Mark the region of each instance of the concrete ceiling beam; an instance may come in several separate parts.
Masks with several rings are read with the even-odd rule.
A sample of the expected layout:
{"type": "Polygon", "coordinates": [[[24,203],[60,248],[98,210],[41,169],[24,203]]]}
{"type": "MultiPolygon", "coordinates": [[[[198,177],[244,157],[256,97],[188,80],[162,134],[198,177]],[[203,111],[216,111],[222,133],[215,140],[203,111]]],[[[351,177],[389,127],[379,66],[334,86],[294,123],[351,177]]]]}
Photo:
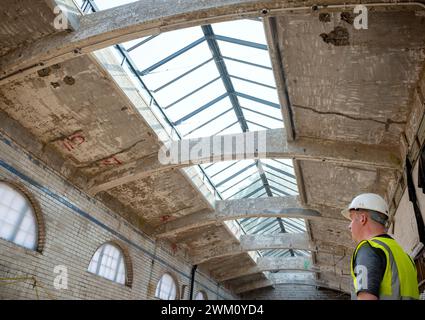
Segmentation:
{"type": "Polygon", "coordinates": [[[306,257],[261,257],[257,259],[257,265],[237,268],[232,268],[231,270],[223,271],[219,273],[213,272],[212,275],[217,281],[221,282],[245,276],[262,272],[269,271],[299,272],[312,272],[316,273],[325,272],[334,272],[338,275],[346,275],[342,268],[330,265],[313,265],[310,258],[306,257]]]}
{"type": "Polygon", "coordinates": [[[234,291],[239,294],[245,292],[261,288],[279,285],[299,285],[321,287],[336,290],[347,293],[351,292],[350,291],[350,283],[349,279],[343,278],[344,279],[335,278],[331,280],[315,280],[312,274],[303,274],[277,273],[268,275],[268,280],[260,280],[241,285],[235,288],[234,291]]]}
{"type": "MultiPolygon", "coordinates": [[[[34,43],[22,46],[3,57],[0,62],[0,85],[16,79],[57,63],[110,46],[143,37],[173,30],[247,17],[271,16],[285,12],[304,11],[311,11],[313,4],[318,10],[325,7],[314,1],[295,2],[286,0],[270,0],[266,1],[244,0],[217,0],[213,2],[185,0],[173,0],[164,2],[150,1],[139,1],[90,14],[72,17],[76,20],[72,23],[78,28],[73,31],[62,31],[57,34],[43,38],[34,43]]],[[[355,6],[349,4],[344,0],[335,0],[333,5],[326,4],[327,10],[333,8],[344,8],[355,6]]],[[[387,6],[403,5],[403,3],[392,3],[385,1],[381,1],[380,5],[387,6]]],[[[408,4],[423,10],[423,5],[419,3],[412,3],[408,4]]],[[[76,6],[71,6],[71,12],[78,11],[76,6]]],[[[64,0],[66,4],[71,4],[69,0],[64,0]]]]}
{"type": "Polygon", "coordinates": [[[116,169],[108,171],[97,176],[90,181],[87,187],[90,194],[94,194],[146,177],[155,172],[186,167],[199,164],[235,160],[252,159],[281,158],[327,162],[356,166],[400,170],[401,162],[397,150],[379,145],[369,145],[347,142],[308,138],[300,138],[295,141],[287,141],[287,135],[284,129],[272,129],[268,130],[181,140],[169,143],[161,148],[159,153],[127,164],[116,169]]]}
{"type": "Polygon", "coordinates": [[[259,280],[245,284],[241,285],[237,287],[233,290],[236,294],[241,294],[241,293],[254,290],[267,287],[274,287],[274,283],[271,280],[267,279],[261,279],[263,280],[259,280]]]}
{"type": "Polygon", "coordinates": [[[298,196],[285,196],[283,197],[273,197],[254,199],[220,200],[215,202],[216,211],[206,210],[192,214],[183,217],[163,224],[156,229],[154,235],[158,238],[167,238],[175,236],[180,233],[205,226],[219,223],[224,221],[245,218],[265,217],[298,218],[321,221],[333,226],[344,227],[348,224],[345,220],[327,217],[321,215],[319,210],[328,210],[323,206],[312,206],[302,205],[298,196]]]}
{"type": "Polygon", "coordinates": [[[166,165],[192,165],[233,160],[275,158],[283,158],[327,162],[388,169],[400,169],[401,163],[398,152],[381,145],[371,145],[349,142],[311,138],[300,138],[295,141],[287,141],[287,135],[284,129],[270,129],[259,131],[214,136],[173,141],[162,148],[159,154],[162,163],[166,165]]]}
{"type": "Polygon", "coordinates": [[[338,256],[345,256],[350,249],[336,244],[323,246],[321,242],[314,243],[309,240],[306,233],[281,233],[279,234],[265,235],[261,234],[257,235],[241,235],[239,243],[220,245],[207,246],[194,250],[192,254],[192,263],[197,265],[204,263],[213,259],[236,255],[244,252],[261,250],[280,249],[306,250],[311,251],[326,252],[338,256]]]}

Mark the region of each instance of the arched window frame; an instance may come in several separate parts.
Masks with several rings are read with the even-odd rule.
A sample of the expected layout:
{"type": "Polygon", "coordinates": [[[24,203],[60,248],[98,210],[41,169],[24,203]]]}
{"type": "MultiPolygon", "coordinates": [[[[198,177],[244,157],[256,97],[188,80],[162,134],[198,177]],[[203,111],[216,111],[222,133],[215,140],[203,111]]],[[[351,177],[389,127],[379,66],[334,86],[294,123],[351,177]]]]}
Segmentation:
{"type": "Polygon", "coordinates": [[[156,283],[155,290],[154,294],[155,298],[163,300],[158,296],[156,295],[158,287],[164,276],[166,276],[166,275],[170,277],[174,283],[175,287],[175,296],[173,300],[179,300],[179,293],[180,295],[179,288],[179,284],[176,278],[172,273],[167,271],[167,272],[162,273],[161,277],[160,277],[158,282],[156,283]]]}
{"type": "Polygon", "coordinates": [[[204,290],[200,290],[196,293],[195,297],[195,300],[199,300],[200,299],[196,299],[198,296],[199,295],[201,294],[203,297],[202,301],[203,300],[208,300],[208,296],[204,290]]]}
{"type": "Polygon", "coordinates": [[[120,284],[120,283],[114,281],[104,277],[96,273],[89,271],[89,267],[97,251],[103,247],[101,246],[110,245],[111,245],[118,249],[121,253],[123,257],[124,266],[125,272],[125,281],[124,285],[131,288],[133,283],[133,268],[131,259],[128,250],[124,245],[119,242],[115,240],[111,240],[103,243],[96,248],[90,259],[89,263],[87,267],[87,272],[94,275],[115,283],[120,284]]]}
{"type": "Polygon", "coordinates": [[[0,184],[2,183],[8,186],[21,195],[29,204],[32,209],[34,215],[36,226],[35,224],[37,236],[36,242],[36,246],[34,250],[24,247],[12,241],[4,240],[22,248],[40,253],[44,253],[43,252],[45,245],[46,236],[45,229],[45,224],[40,205],[33,193],[28,190],[25,186],[18,182],[5,180],[0,180],[0,184]]]}

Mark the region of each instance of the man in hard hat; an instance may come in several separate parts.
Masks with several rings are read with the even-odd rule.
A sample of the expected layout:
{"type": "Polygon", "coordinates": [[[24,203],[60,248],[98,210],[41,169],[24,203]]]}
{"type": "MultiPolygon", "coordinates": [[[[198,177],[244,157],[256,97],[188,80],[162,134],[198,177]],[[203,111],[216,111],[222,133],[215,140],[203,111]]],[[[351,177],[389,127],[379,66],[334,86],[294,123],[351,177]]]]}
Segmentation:
{"type": "Polygon", "coordinates": [[[353,278],[354,286],[354,298],[361,300],[394,299],[419,299],[419,294],[416,267],[413,261],[410,257],[393,238],[386,233],[386,226],[389,214],[388,206],[385,200],[379,195],[370,193],[361,194],[354,198],[347,209],[341,212],[345,217],[351,221],[349,227],[351,231],[353,239],[357,245],[351,260],[351,274],[353,278]]]}

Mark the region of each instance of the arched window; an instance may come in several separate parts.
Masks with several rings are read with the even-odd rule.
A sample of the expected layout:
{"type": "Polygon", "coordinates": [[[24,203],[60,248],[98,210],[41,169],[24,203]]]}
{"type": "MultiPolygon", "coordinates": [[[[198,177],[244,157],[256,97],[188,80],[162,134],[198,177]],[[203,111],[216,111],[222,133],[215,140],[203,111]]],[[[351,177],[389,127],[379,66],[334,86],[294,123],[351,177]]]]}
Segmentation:
{"type": "Polygon", "coordinates": [[[195,297],[195,300],[208,300],[206,293],[203,291],[198,291],[198,292],[195,297]]]}
{"type": "Polygon", "coordinates": [[[124,257],[122,250],[115,245],[111,243],[107,243],[99,247],[92,258],[88,270],[89,272],[93,273],[105,278],[121,284],[126,284],[126,268],[125,264],[124,257]]]}
{"type": "Polygon", "coordinates": [[[176,300],[177,294],[177,287],[176,283],[171,275],[167,273],[165,273],[158,282],[155,293],[155,297],[156,297],[162,300],[176,300]]]}
{"type": "Polygon", "coordinates": [[[36,250],[38,239],[37,220],[31,204],[25,195],[8,184],[0,181],[0,237],[16,244],[32,250],[36,250]]]}

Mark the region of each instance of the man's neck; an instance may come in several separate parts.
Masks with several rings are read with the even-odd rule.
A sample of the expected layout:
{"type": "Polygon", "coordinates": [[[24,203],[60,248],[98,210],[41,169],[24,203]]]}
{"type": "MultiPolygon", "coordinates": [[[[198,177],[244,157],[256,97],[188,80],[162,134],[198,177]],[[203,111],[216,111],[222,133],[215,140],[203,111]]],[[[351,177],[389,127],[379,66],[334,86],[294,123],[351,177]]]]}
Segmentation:
{"type": "Polygon", "coordinates": [[[386,234],[385,230],[373,230],[375,231],[371,231],[367,232],[363,238],[366,240],[369,240],[375,237],[383,235],[387,235],[386,234]]]}

